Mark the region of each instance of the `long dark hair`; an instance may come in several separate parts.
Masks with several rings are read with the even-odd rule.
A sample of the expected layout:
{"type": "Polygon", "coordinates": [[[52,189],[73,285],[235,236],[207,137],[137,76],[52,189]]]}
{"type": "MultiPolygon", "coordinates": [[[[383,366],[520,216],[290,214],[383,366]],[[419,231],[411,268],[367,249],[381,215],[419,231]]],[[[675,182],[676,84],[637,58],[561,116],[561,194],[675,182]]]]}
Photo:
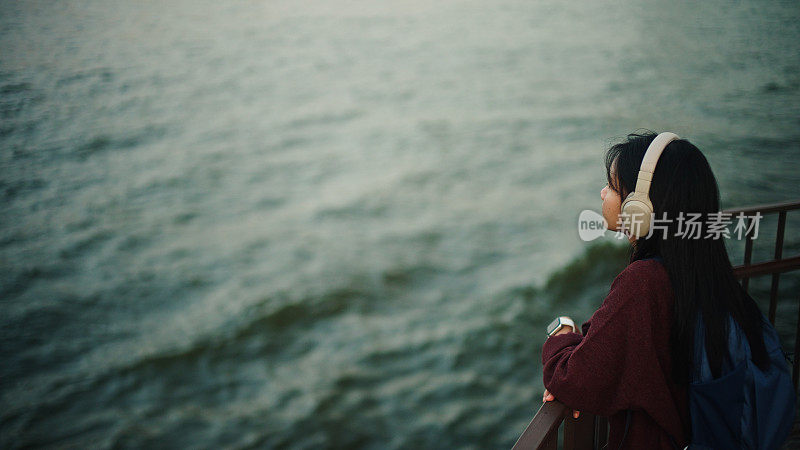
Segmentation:
{"type": "MultiPolygon", "coordinates": [[[[681,139],[669,143],[657,162],[649,194],[657,220],[666,212],[667,238],[663,239],[663,232],[655,230],[651,237],[638,239],[633,245],[629,262],[661,255],[674,292],[674,317],[671,333],[672,378],[677,384],[687,384],[691,378],[695,324],[700,312],[706,327],[706,346],[710,367],[715,378],[720,376],[723,361],[727,354],[729,316],[743,329],[749,342],[754,362],[763,369],[770,365],[762,334],[762,316],[756,303],[736,279],[722,238],[715,239],[708,237],[706,224],[709,213],[719,212],[719,194],[718,185],[708,162],[698,148],[688,141],[681,139]],[[690,213],[701,213],[701,239],[674,237],[678,230],[678,216],[682,211],[684,219],[690,213]]],[[[649,131],[640,134],[629,134],[626,140],[609,148],[604,158],[609,187],[619,194],[622,200],[635,189],[638,172],[646,150],[657,134],[649,131]],[[612,165],[616,172],[616,179],[611,176],[612,165]]]]}

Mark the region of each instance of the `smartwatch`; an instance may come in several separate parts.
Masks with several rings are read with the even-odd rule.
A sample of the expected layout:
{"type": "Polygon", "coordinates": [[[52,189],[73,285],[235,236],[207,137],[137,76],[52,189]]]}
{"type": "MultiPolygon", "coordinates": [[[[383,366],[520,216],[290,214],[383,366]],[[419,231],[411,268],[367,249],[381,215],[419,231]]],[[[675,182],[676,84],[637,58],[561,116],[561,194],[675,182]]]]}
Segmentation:
{"type": "Polygon", "coordinates": [[[554,320],[548,325],[546,330],[548,337],[555,335],[562,327],[567,326],[571,326],[574,332],[576,329],[574,322],[569,318],[565,316],[560,316],[562,317],[558,317],[554,320]]]}

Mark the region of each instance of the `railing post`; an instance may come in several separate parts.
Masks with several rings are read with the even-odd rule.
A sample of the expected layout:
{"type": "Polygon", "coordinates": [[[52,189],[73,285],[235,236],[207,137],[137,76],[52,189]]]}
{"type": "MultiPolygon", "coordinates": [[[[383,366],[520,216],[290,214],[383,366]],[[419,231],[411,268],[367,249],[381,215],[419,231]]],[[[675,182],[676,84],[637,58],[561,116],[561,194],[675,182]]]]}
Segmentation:
{"type": "Polygon", "coordinates": [[[569,416],[564,420],[564,450],[592,450],[594,446],[595,415],[582,412],[577,420],[569,416]]]}
{"type": "Polygon", "coordinates": [[[608,433],[609,429],[608,418],[601,416],[595,416],[595,449],[601,449],[607,444],[608,440],[608,433]]]}
{"type": "MultiPolygon", "coordinates": [[[[782,259],[782,251],[786,218],[786,211],[779,211],[779,218],[777,228],[774,258],[776,261],[782,259]]],[[[769,318],[770,321],[774,326],[777,303],[777,299],[780,273],[778,272],[772,274],[772,281],[770,295],[769,318]]]]}
{"type": "Polygon", "coordinates": [[[544,441],[536,450],[558,450],[558,434],[557,429],[547,435],[544,441]]]}
{"type": "MultiPolygon", "coordinates": [[[[751,262],[753,242],[750,230],[751,230],[753,219],[749,218],[747,226],[745,252],[744,257],[744,261],[743,265],[746,267],[750,266],[751,262]]],[[[742,281],[742,285],[745,291],[749,293],[749,276],[745,276],[742,281]]]]}
{"type": "Polygon", "coordinates": [[[793,357],[793,370],[792,374],[795,391],[798,387],[798,377],[800,373],[798,369],[800,366],[800,304],[798,310],[798,318],[796,328],[795,339],[795,343],[793,357]]]}

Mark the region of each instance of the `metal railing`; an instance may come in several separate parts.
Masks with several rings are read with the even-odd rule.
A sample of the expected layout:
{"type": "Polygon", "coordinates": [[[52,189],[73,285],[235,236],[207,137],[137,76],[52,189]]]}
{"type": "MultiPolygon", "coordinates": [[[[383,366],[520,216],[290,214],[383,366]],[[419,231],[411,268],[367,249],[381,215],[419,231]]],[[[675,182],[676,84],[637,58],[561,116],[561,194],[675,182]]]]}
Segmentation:
{"type": "MultiPolygon", "coordinates": [[[[741,281],[743,288],[749,292],[749,280],[754,277],[771,274],[772,278],[770,293],[769,320],[774,324],[776,312],[779,281],[781,273],[800,269],[800,255],[783,258],[784,235],[787,211],[800,209],[800,200],[793,201],[722,210],[732,216],[743,213],[748,219],[745,247],[744,261],[742,265],[734,266],[734,273],[741,281]],[[756,213],[763,215],[777,213],[778,217],[774,255],[772,260],[755,263],[752,262],[753,235],[752,218],[756,213]]],[[[572,419],[570,408],[556,400],[544,403],[519,438],[512,450],[542,449],[553,450],[558,448],[558,429],[563,428],[563,448],[568,450],[583,449],[601,449],[608,441],[608,421],[606,417],[595,416],[582,411],[578,419],[572,419]]],[[[800,307],[796,326],[793,365],[793,381],[797,390],[800,358],[797,352],[800,347],[800,307]]]]}
{"type": "MultiPolygon", "coordinates": [[[[759,213],[763,215],[773,213],[778,213],[778,223],[776,229],[776,236],[774,252],[774,259],[753,264],[752,255],[753,241],[751,228],[748,223],[746,238],[744,258],[743,264],[734,267],[734,274],[741,279],[743,288],[749,292],[749,281],[751,277],[772,274],[768,319],[774,326],[776,313],[779,281],[781,273],[800,269],[800,254],[783,259],[783,249],[785,228],[787,212],[793,210],[800,209],[800,200],[786,202],[759,205],[749,207],[728,209],[723,211],[732,215],[742,213],[747,216],[759,213]]],[[[796,351],[800,348],[800,307],[799,307],[796,327],[792,376],[795,388],[797,389],[800,372],[799,367],[800,360],[796,351]]]]}

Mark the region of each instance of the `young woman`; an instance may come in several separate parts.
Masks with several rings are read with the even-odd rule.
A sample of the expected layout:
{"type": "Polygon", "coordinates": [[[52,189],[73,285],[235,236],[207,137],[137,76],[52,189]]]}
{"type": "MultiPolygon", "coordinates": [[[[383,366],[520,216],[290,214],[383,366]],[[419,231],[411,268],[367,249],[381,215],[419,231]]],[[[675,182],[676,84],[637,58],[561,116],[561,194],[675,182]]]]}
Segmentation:
{"type": "MultiPolygon", "coordinates": [[[[759,367],[767,367],[769,362],[762,333],[762,315],[752,298],[745,292],[736,279],[722,238],[707,237],[707,214],[719,212],[719,194],[716,180],[706,159],[696,146],[679,138],[668,143],[658,159],[652,177],[649,193],[655,215],[667,229],[655,231],[651,236],[630,237],[632,248],[629,265],[617,276],[601,306],[579,330],[566,318],[556,324],[542,351],[545,392],[544,401],[557,399],[575,410],[575,416],[582,410],[610,418],[609,448],[658,449],[684,448],[688,444],[690,429],[687,390],[691,378],[695,327],[698,317],[702,317],[706,328],[705,339],[710,368],[715,377],[719,376],[725,363],[730,318],[744,331],[752,351],[753,359],[759,367]],[[701,232],[687,232],[687,213],[702,213],[701,232]]],[[[645,153],[657,134],[629,134],[627,139],[607,150],[605,161],[608,184],[601,191],[603,215],[612,230],[619,231],[621,204],[634,189],[645,153]]]]}

